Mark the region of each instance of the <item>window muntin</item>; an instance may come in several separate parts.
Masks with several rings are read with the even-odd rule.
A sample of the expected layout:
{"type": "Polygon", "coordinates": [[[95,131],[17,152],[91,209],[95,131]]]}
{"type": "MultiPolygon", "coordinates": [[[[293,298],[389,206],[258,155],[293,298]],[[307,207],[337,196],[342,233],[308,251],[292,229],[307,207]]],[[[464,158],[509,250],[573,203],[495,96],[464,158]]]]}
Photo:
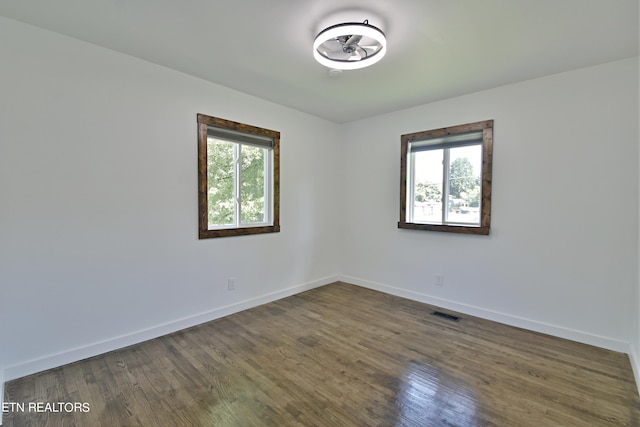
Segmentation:
{"type": "Polygon", "coordinates": [[[403,228],[478,234],[489,234],[490,223],[493,120],[403,135],[402,134],[401,181],[401,204],[399,228],[403,228]]]}
{"type": "Polygon", "coordinates": [[[199,134],[199,238],[219,237],[274,232],[279,231],[279,132],[272,131],[226,120],[198,114],[199,134]]]}

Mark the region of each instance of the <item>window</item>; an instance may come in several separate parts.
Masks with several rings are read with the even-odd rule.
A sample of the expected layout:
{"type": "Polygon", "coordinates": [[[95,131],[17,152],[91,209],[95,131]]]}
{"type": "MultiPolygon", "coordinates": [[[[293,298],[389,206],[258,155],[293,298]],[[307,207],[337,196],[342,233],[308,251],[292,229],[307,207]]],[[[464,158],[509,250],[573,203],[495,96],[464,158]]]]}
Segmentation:
{"type": "Polygon", "coordinates": [[[399,228],[489,235],[490,226],[493,129],[493,120],[480,122],[409,134],[401,136],[401,187],[399,228]]]}
{"type": "Polygon", "coordinates": [[[199,239],[276,232],[280,231],[279,222],[279,132],[199,114],[197,118],[198,124],[198,184],[199,206],[199,239]]]}

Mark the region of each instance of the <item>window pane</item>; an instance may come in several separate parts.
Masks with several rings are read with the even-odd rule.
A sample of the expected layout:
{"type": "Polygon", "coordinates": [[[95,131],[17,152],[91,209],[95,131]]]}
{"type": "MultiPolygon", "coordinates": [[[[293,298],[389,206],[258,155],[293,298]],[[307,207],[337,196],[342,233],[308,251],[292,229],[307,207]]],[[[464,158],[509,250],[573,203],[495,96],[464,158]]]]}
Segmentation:
{"type": "Polygon", "coordinates": [[[207,172],[208,224],[209,228],[234,224],[235,211],[234,192],[234,149],[236,144],[226,141],[211,138],[207,138],[207,172]]]}
{"type": "Polygon", "coordinates": [[[460,147],[449,149],[450,156],[449,183],[449,194],[447,214],[447,221],[455,223],[470,223],[479,225],[480,218],[481,182],[482,148],[481,144],[472,146],[460,147]]]}
{"type": "Polygon", "coordinates": [[[241,150],[242,154],[241,169],[241,221],[243,224],[252,223],[263,223],[266,221],[265,208],[265,191],[266,187],[265,176],[265,162],[267,158],[268,151],[266,149],[254,146],[242,145],[241,150]]]}
{"type": "Polygon", "coordinates": [[[443,174],[443,149],[424,151],[418,152],[413,154],[414,158],[413,185],[414,190],[413,211],[413,217],[412,222],[421,223],[442,223],[442,217],[443,174]]]}

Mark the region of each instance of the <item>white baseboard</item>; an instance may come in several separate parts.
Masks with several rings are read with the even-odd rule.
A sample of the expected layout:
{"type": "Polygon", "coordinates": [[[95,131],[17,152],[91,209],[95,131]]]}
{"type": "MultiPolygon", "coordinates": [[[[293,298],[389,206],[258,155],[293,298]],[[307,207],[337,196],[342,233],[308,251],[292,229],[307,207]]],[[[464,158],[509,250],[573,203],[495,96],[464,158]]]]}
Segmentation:
{"type": "Polygon", "coordinates": [[[640,361],[638,353],[633,345],[629,344],[629,348],[627,353],[629,357],[629,359],[633,372],[635,380],[639,395],[640,395],[640,361]]]}
{"type": "Polygon", "coordinates": [[[296,294],[308,290],[329,284],[338,280],[339,276],[335,275],[285,289],[272,293],[253,298],[209,311],[179,319],[163,324],[110,339],[97,342],[59,353],[28,361],[5,368],[4,373],[4,380],[8,381],[45,370],[50,369],[125,347],[223,317],[296,294]]]}
{"type": "Polygon", "coordinates": [[[618,352],[625,353],[629,352],[629,343],[609,338],[542,322],[486,309],[424,294],[351,276],[341,275],[338,280],[348,283],[390,294],[433,305],[454,311],[513,326],[562,338],[583,343],[618,352]]]}

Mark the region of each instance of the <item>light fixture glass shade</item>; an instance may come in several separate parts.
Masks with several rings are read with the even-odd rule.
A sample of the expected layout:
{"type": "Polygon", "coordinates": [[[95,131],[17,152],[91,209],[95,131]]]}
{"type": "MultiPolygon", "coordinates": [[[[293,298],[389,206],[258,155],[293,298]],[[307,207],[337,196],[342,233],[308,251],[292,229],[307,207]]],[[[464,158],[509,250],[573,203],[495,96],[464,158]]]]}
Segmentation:
{"type": "Polygon", "coordinates": [[[350,70],[363,68],[374,64],[383,58],[386,53],[387,40],[384,33],[378,28],[369,24],[366,20],[362,23],[345,23],[332,26],[325,29],[316,36],[313,46],[313,56],[320,64],[333,69],[350,70]]]}

